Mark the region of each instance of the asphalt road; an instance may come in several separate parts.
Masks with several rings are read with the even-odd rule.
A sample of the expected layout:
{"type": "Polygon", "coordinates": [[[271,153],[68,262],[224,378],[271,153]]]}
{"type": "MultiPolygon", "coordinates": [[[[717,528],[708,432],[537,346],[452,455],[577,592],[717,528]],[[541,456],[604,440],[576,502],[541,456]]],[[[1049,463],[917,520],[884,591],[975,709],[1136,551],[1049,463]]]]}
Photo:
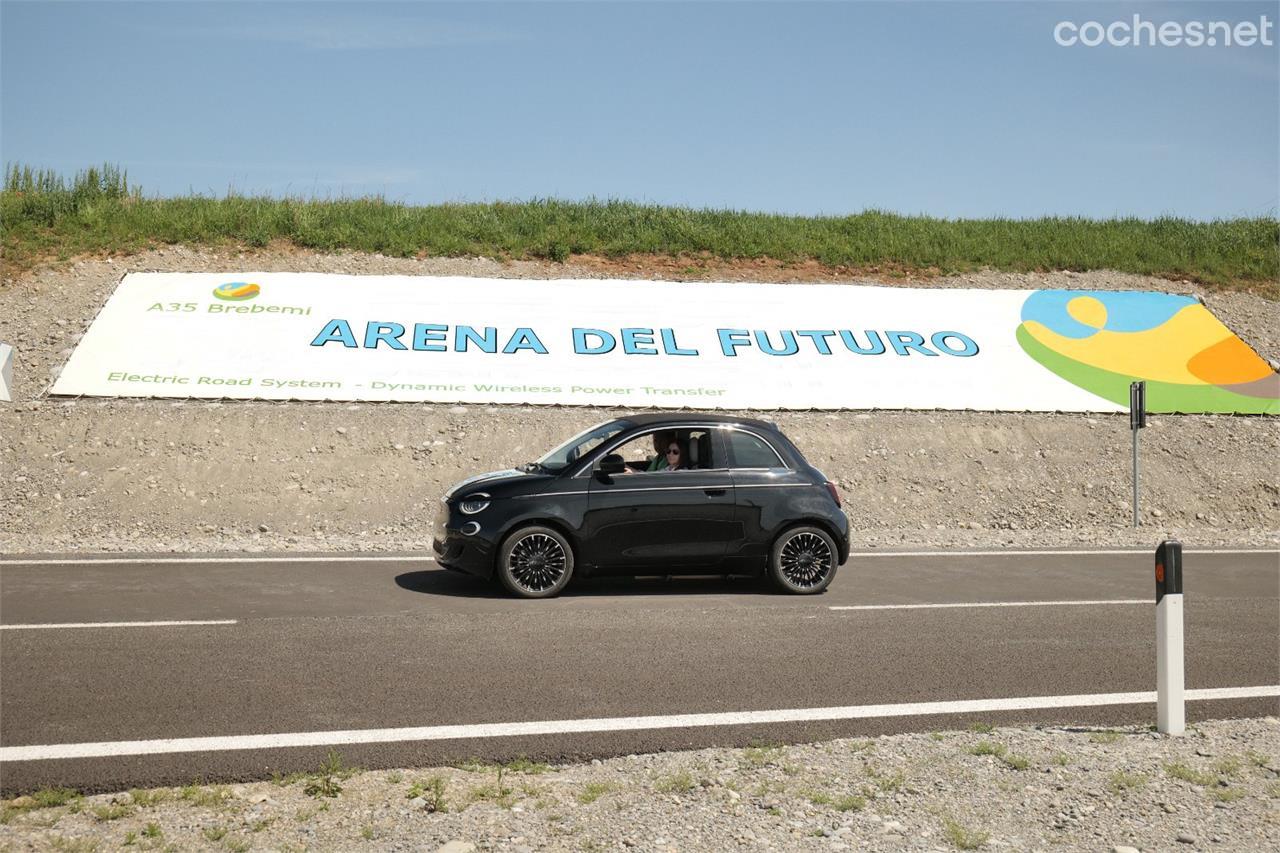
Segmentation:
{"type": "MultiPolygon", "coordinates": [[[[349,763],[369,767],[433,764],[472,758],[503,760],[520,755],[553,760],[761,740],[796,741],[897,731],[963,727],[971,722],[1095,725],[1154,722],[1154,705],[1144,700],[1038,708],[1015,702],[964,712],[964,706],[865,709],[883,705],[1146,692],[1155,689],[1153,554],[1010,553],[854,556],[824,596],[780,597],[758,582],[694,579],[585,582],[554,601],[516,601],[485,584],[410,558],[265,559],[74,562],[0,559],[0,753],[0,787],[6,794],[56,783],[84,790],[252,778],[316,767],[332,747],[349,763]],[[17,627],[186,620],[229,623],[130,627],[17,627]],[[787,711],[770,717],[685,718],[684,715],[787,711]],[[437,728],[554,720],[544,727],[437,728]],[[53,748],[14,753],[15,748],[83,744],[61,759],[53,748]],[[977,603],[1013,606],[834,609],[977,603]],[[806,709],[861,709],[803,719],[806,709]],[[607,721],[672,715],[661,721],[607,721]],[[171,739],[222,738],[193,744],[171,739]]],[[[1188,552],[1185,559],[1186,679],[1189,690],[1280,685],[1280,554],[1188,552]]],[[[1280,688],[1262,696],[1189,702],[1187,719],[1278,713],[1280,688]]]]}

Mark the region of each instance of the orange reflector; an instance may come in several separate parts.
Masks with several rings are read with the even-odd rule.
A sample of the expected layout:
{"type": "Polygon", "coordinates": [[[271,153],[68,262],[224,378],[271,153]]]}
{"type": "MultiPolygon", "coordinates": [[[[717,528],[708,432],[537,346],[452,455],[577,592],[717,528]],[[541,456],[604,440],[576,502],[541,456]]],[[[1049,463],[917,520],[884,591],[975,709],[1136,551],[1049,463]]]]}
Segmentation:
{"type": "Polygon", "coordinates": [[[1163,563],[1157,561],[1155,568],[1155,576],[1157,583],[1163,583],[1165,579],[1165,571],[1163,563]]]}

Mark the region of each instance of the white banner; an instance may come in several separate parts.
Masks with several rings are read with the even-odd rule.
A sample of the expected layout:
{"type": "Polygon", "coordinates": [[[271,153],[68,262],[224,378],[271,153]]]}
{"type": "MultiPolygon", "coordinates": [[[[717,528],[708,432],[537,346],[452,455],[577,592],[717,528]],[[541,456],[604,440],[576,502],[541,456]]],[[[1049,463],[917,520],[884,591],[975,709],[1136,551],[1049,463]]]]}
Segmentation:
{"type": "MultiPolygon", "coordinates": [[[[560,404],[711,409],[929,409],[1117,411],[1127,407],[1092,371],[1128,383],[1115,369],[1116,335],[1142,338],[1125,325],[1134,305],[1110,305],[1111,293],[962,290],[837,285],[657,282],[622,280],[542,280],[286,273],[182,274],[127,274],[80,343],[51,391],[59,395],[560,404]],[[1071,349],[1079,339],[1083,328],[1103,361],[1071,349]]],[[[1192,299],[1165,294],[1133,294],[1177,311],[1194,306],[1232,340],[1237,340],[1192,299]]]]}

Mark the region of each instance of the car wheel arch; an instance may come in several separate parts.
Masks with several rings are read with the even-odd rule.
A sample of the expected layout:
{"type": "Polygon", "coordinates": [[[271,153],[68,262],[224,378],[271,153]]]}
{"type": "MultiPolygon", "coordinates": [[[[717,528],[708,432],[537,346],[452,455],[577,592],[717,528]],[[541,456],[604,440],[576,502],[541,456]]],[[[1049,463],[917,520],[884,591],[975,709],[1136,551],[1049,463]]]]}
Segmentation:
{"type": "Polygon", "coordinates": [[[840,559],[840,547],[843,537],[830,522],[820,517],[808,517],[810,518],[790,519],[779,527],[769,539],[769,546],[770,550],[782,537],[792,530],[805,527],[816,527],[824,531],[836,545],[838,565],[842,565],[847,560],[848,554],[844,554],[844,559],[840,559]]]}
{"type": "MultiPolygon", "coordinates": [[[[554,530],[566,539],[573,551],[573,555],[576,560],[580,552],[580,544],[572,528],[562,520],[552,517],[531,516],[517,519],[507,524],[496,538],[497,543],[504,542],[512,533],[526,527],[546,527],[554,530]]],[[[493,567],[496,572],[499,551],[495,548],[493,567]]]]}

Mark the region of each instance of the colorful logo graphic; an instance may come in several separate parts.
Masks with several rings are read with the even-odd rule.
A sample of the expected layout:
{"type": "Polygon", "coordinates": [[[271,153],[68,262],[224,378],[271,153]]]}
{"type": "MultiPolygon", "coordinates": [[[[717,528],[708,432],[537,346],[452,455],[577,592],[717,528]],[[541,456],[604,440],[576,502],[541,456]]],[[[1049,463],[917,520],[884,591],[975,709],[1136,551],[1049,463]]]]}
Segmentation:
{"type": "Polygon", "coordinates": [[[1148,292],[1062,291],[1036,291],[1024,303],[1016,338],[1025,352],[1054,373],[1080,387],[1126,407],[1131,381],[1146,380],[1148,409],[1153,412],[1280,414],[1280,375],[1193,297],[1148,292]]]}
{"type": "Polygon", "coordinates": [[[260,291],[260,287],[257,283],[239,282],[229,282],[220,285],[214,289],[213,295],[219,299],[231,301],[239,301],[251,299],[257,296],[260,291]]]}

